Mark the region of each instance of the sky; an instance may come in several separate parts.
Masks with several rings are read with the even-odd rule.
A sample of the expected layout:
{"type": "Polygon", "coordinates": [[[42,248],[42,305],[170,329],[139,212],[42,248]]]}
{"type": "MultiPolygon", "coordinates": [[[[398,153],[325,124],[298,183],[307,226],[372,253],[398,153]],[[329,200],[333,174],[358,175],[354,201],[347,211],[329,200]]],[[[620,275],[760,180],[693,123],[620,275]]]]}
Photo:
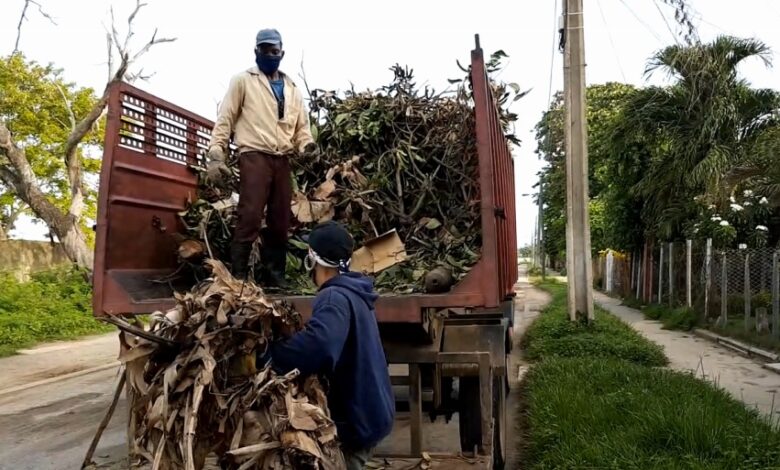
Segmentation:
{"type": "MultiPolygon", "coordinates": [[[[148,81],[136,83],[139,88],[213,120],[231,76],[254,64],[254,37],[259,28],[274,27],[282,33],[286,55],[280,68],[301,84],[302,63],[309,86],[328,89],[373,88],[386,84],[393,77],[388,68],[397,63],[414,69],[418,83],[445,90],[448,78],[461,76],[455,62],[468,63],[477,33],[486,54],[502,48],[510,57],[500,79],[532,91],[512,108],[520,116],[515,131],[524,143],[514,150],[519,244],[531,242],[537,210],[531,197],[542,163],[536,155],[533,128],[549,104],[550,94],[562,88],[562,57],[555,47],[560,0],[483,1],[475,2],[400,0],[379,3],[339,0],[324,2],[294,2],[145,0],[148,5],[137,15],[130,49],[142,47],[157,27],[159,36],[178,38],[175,42],[154,47],[135,67],[154,74],[148,81]]],[[[621,81],[639,86],[666,83],[664,75],[644,76],[646,60],[656,51],[675,42],[677,29],[671,8],[658,0],[584,0],[586,79],[588,84],[621,81]]],[[[67,80],[102,91],[107,77],[106,27],[111,25],[110,9],[112,5],[121,38],[125,36],[127,15],[135,7],[135,0],[37,0],[58,24],[52,24],[31,7],[22,28],[20,48],[28,58],[61,67],[67,80]]],[[[690,0],[700,37],[705,41],[722,34],[759,38],[776,51],[780,51],[780,0],[690,0]]],[[[0,9],[0,56],[12,52],[23,0],[3,0],[0,9]]],[[[780,87],[779,73],[757,61],[743,65],[742,73],[755,87],[780,87]]],[[[12,234],[15,238],[44,239],[46,226],[22,219],[12,234]]]]}

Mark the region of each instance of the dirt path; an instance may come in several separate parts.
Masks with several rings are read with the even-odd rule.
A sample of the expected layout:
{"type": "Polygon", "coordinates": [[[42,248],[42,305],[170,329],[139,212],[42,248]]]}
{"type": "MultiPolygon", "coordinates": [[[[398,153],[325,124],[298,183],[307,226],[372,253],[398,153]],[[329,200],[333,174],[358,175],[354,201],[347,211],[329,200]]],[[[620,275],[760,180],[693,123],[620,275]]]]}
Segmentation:
{"type": "Polygon", "coordinates": [[[74,341],[66,341],[43,344],[33,348],[20,350],[17,355],[0,359],[0,396],[11,392],[18,391],[26,387],[42,384],[54,378],[66,375],[74,375],[102,367],[109,368],[118,366],[117,356],[119,351],[117,333],[89,337],[74,341]]]}
{"type": "Polygon", "coordinates": [[[528,365],[523,358],[519,345],[520,340],[523,334],[540,313],[540,312],[551,300],[550,294],[530,284],[526,271],[526,266],[522,265],[520,269],[520,278],[517,285],[517,294],[515,310],[514,337],[514,349],[509,359],[510,396],[507,402],[507,420],[509,431],[507,438],[507,469],[519,468],[519,453],[520,445],[517,427],[519,406],[519,393],[518,388],[520,375],[524,373],[528,365]]]}
{"type": "Polygon", "coordinates": [[[776,396],[780,388],[780,375],[763,369],[760,364],[713,343],[684,332],[664,330],[659,322],[645,319],[640,311],[620,305],[620,300],[612,298],[598,292],[594,292],[594,301],[603,308],[611,312],[633,327],[649,339],[664,347],[666,354],[670,360],[670,368],[685,372],[693,372],[698,377],[714,382],[747,405],[756,409],[780,422],[780,396],[776,396]]]}

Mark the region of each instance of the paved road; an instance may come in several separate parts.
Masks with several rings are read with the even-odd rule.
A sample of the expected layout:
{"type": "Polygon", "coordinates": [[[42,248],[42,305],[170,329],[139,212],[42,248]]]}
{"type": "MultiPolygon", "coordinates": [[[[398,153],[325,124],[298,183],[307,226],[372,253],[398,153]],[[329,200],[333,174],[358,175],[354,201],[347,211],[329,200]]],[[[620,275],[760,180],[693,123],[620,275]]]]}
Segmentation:
{"type": "MultiPolygon", "coordinates": [[[[79,469],[86,450],[110,402],[116,382],[117,368],[100,371],[17,392],[0,395],[0,470],[52,470],[79,469]]],[[[117,459],[126,449],[124,419],[126,411],[123,400],[115,412],[117,417],[106,430],[97,453],[103,461],[117,459]]],[[[5,367],[0,361],[0,371],[5,367]]]]}

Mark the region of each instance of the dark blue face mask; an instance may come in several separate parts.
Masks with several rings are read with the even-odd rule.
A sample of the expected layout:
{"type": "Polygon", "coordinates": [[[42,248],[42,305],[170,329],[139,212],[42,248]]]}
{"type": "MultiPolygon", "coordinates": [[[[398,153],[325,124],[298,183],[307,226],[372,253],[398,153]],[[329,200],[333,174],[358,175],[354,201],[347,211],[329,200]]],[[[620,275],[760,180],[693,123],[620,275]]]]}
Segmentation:
{"type": "Polygon", "coordinates": [[[276,56],[272,55],[266,55],[256,52],[256,63],[259,69],[266,75],[270,75],[276,72],[279,68],[280,62],[282,59],[281,55],[276,56]]]}

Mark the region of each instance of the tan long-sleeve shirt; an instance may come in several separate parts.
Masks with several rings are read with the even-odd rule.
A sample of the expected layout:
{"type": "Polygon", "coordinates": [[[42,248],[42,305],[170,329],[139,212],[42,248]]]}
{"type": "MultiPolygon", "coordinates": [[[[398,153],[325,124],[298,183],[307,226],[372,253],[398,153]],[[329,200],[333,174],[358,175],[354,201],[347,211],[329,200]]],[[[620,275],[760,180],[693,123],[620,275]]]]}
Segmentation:
{"type": "Polygon", "coordinates": [[[285,155],[297,151],[302,151],[304,146],[313,141],[311,133],[309,119],[300,91],[286,74],[280,74],[284,81],[284,116],[280,119],[278,115],[278,103],[267,77],[255,66],[232,77],[226,94],[220,106],[218,118],[213,129],[209,147],[218,146],[226,150],[232,132],[239,152],[260,151],[276,155],[285,155]]]}

